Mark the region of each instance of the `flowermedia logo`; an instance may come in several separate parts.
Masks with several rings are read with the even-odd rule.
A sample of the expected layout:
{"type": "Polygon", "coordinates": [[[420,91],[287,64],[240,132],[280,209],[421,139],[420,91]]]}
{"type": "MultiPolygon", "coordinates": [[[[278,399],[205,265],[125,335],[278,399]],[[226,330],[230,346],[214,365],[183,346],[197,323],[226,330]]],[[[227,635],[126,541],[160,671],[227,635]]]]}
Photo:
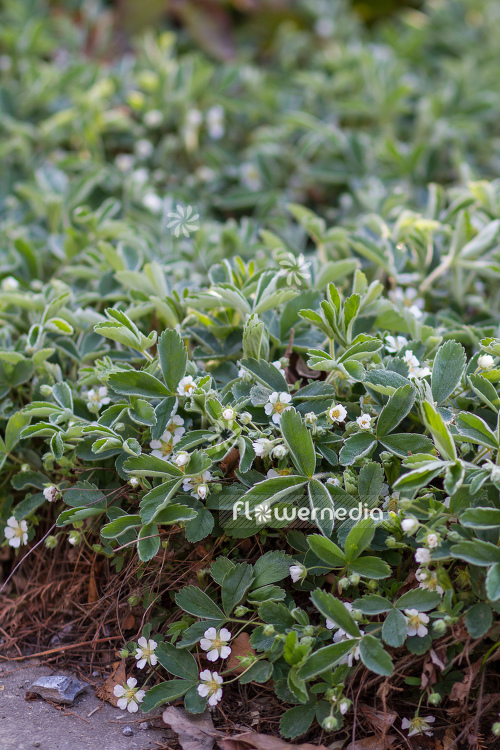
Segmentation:
{"type": "Polygon", "coordinates": [[[325,520],[342,522],[348,520],[357,521],[367,518],[379,523],[385,520],[384,513],[381,508],[369,508],[367,504],[360,502],[352,508],[340,507],[335,508],[331,507],[316,508],[304,507],[298,507],[294,505],[277,505],[273,507],[265,502],[251,508],[248,501],[239,500],[232,505],[232,520],[245,519],[251,523],[260,525],[275,522],[282,524],[283,522],[292,523],[299,521],[312,524],[325,520]]]}

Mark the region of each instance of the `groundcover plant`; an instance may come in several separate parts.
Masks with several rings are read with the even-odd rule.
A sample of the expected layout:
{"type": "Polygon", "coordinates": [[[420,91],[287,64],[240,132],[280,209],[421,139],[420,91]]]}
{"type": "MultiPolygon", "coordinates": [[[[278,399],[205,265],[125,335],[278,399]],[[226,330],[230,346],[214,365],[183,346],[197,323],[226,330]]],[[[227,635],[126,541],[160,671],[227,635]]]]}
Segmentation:
{"type": "Polygon", "coordinates": [[[433,732],[431,725],[451,705],[465,735],[477,731],[482,715],[492,720],[500,606],[500,305],[500,184],[492,178],[498,165],[497,4],[452,2],[415,11],[368,34],[342,5],[307,5],[300,10],[302,22],[282,21],[267,55],[218,65],[171,33],[147,35],[134,52],[106,58],[106,16],[84,12],[79,21],[25,3],[6,5],[1,38],[2,201],[0,382],[2,534],[17,563],[35,544],[80,546],[118,572],[133,556],[139,580],[150,567],[158,566],[157,610],[147,601],[147,622],[121,653],[134,675],[114,690],[120,709],[148,710],[181,698],[192,714],[216,707],[239,684],[267,684],[282,702],[281,734],[292,739],[315,727],[332,733],[351,726],[358,699],[376,695],[381,707],[396,702],[403,736],[433,732]],[[194,569],[190,585],[162,584],[170,550],[181,550],[188,567],[192,549],[203,542],[211,564],[194,569]],[[242,540],[257,539],[260,555],[248,560],[242,540]]]}

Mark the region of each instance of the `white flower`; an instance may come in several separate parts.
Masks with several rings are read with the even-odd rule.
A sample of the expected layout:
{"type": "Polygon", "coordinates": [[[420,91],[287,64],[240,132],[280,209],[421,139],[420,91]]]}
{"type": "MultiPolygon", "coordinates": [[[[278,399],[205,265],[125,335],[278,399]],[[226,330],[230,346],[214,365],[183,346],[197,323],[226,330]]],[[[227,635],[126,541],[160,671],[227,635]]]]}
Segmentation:
{"type": "Polygon", "coordinates": [[[128,485],[129,483],[132,487],[136,487],[139,486],[140,482],[140,480],[138,477],[132,476],[131,476],[128,481],[128,485]]]}
{"type": "Polygon", "coordinates": [[[117,704],[120,709],[133,713],[138,712],[139,705],[144,699],[145,695],[145,691],[141,689],[136,688],[137,683],[137,679],[132,677],[127,680],[126,685],[115,685],[113,692],[118,699],[117,704]]]}
{"type": "MultiPolygon", "coordinates": [[[[340,628],[330,619],[326,617],[326,627],[331,630],[337,629],[337,631],[334,635],[334,640],[338,641],[343,639],[346,634],[344,630],[340,628]]],[[[344,606],[348,612],[353,612],[353,607],[350,602],[345,601],[342,602],[344,606]]]]}
{"type": "Polygon", "coordinates": [[[19,283],[13,276],[8,276],[2,280],[1,285],[1,289],[4,291],[15,291],[19,289],[19,283]]]}
{"type": "Polygon", "coordinates": [[[197,168],[195,173],[199,180],[206,183],[211,182],[217,177],[217,173],[212,169],[204,165],[197,168]]]}
{"type": "Polygon", "coordinates": [[[4,530],[5,538],[9,540],[8,543],[11,547],[16,548],[27,543],[28,539],[28,528],[26,520],[17,521],[13,515],[7,520],[7,524],[4,530]]]}
{"type": "Polygon", "coordinates": [[[445,593],[443,587],[438,584],[437,573],[434,571],[425,570],[418,568],[415,574],[417,581],[419,581],[419,588],[425,589],[436,592],[441,595],[445,593]]]}
{"type": "Polygon", "coordinates": [[[404,532],[409,535],[413,534],[419,527],[419,523],[417,519],[413,518],[405,518],[401,523],[401,527],[404,532]]]}
{"type": "Polygon", "coordinates": [[[273,443],[266,438],[259,438],[251,444],[256,455],[257,456],[262,458],[269,455],[273,447],[273,443]]]}
{"type": "Polygon", "coordinates": [[[197,127],[201,125],[203,121],[203,116],[200,110],[194,108],[187,111],[186,117],[186,124],[191,127],[197,127]]]}
{"type": "Polygon", "coordinates": [[[423,637],[428,634],[428,629],[426,626],[429,622],[429,616],[424,613],[420,613],[415,609],[408,609],[404,611],[407,624],[407,634],[410,636],[418,635],[419,637],[423,637]]]}
{"type": "Polygon", "coordinates": [[[272,453],[273,457],[277,459],[281,459],[285,457],[286,456],[288,451],[287,450],[286,446],[282,445],[277,445],[273,448],[272,453]]]}
{"type": "Polygon", "coordinates": [[[276,424],[280,423],[282,413],[291,408],[290,403],[292,401],[292,397],[287,392],[281,392],[279,395],[277,392],[273,392],[269,397],[268,402],[265,406],[265,412],[268,416],[272,415],[272,421],[276,424]]]}
{"type": "Polygon", "coordinates": [[[422,317],[422,311],[425,304],[423,299],[417,297],[417,290],[413,288],[408,288],[404,290],[400,287],[399,287],[389,293],[390,298],[396,303],[405,306],[414,317],[418,318],[422,317]]]}
{"type": "Polygon", "coordinates": [[[126,173],[131,171],[134,165],[135,159],[133,155],[124,153],[122,154],[118,154],[115,159],[115,164],[118,170],[123,173],[126,173]]]}
{"type": "Polygon", "coordinates": [[[408,342],[406,338],[399,335],[395,337],[391,335],[387,335],[385,338],[385,347],[388,352],[392,353],[396,353],[406,346],[408,342]]]}
{"type": "Polygon", "coordinates": [[[286,375],[285,371],[282,366],[280,360],[275,361],[271,362],[271,365],[275,367],[285,379],[286,375]]]}
{"type": "Polygon", "coordinates": [[[431,558],[431,553],[426,547],[421,547],[416,549],[414,557],[415,561],[420,564],[426,564],[430,562],[431,558]]]}
{"type": "Polygon", "coordinates": [[[135,658],[137,661],[137,668],[142,669],[147,663],[153,666],[157,665],[158,657],[154,652],[157,647],[157,642],[151,639],[147,640],[144,636],[138,639],[138,644],[139,648],[136,649],[135,658]]]}
{"type": "Polygon", "coordinates": [[[138,159],[145,160],[151,157],[154,151],[154,146],[149,140],[145,139],[139,139],[134,146],[134,151],[138,159]]]}
{"type": "Polygon", "coordinates": [[[50,502],[52,502],[56,500],[58,496],[58,490],[56,486],[52,485],[48,487],[47,487],[43,490],[43,494],[46,499],[50,502]]]}
{"type": "Polygon", "coordinates": [[[240,168],[241,182],[249,191],[257,191],[262,187],[260,172],[254,164],[246,162],[242,164],[240,168]]]}
{"type": "Polygon", "coordinates": [[[341,481],[338,477],[334,476],[335,477],[329,477],[326,481],[327,484],[330,484],[337,487],[341,487],[341,481]]]}
{"type": "Polygon", "coordinates": [[[329,418],[333,423],[337,423],[344,422],[347,416],[347,412],[344,406],[340,404],[335,404],[329,409],[328,414],[329,418]]]}
{"type": "Polygon", "coordinates": [[[371,416],[367,414],[363,414],[357,418],[356,421],[359,427],[364,430],[370,429],[372,417],[369,417],[371,416]]]}
{"type": "Polygon", "coordinates": [[[236,414],[233,408],[226,408],[222,413],[222,417],[225,421],[230,422],[232,422],[235,418],[236,414]]]}
{"type": "MultiPolygon", "coordinates": [[[[150,441],[150,446],[152,449],[151,455],[164,459],[172,454],[174,447],[180,440],[180,435],[172,434],[172,430],[166,429],[163,433],[160,438],[150,441]]],[[[184,433],[184,428],[182,428],[182,429],[184,433]]]]}
{"type": "Polygon", "coordinates": [[[338,709],[341,715],[345,715],[349,709],[350,705],[351,705],[351,701],[345,698],[340,701],[338,705],[338,709]]]}
{"type": "Polygon", "coordinates": [[[82,538],[80,532],[79,532],[75,530],[69,533],[68,537],[68,541],[72,546],[76,546],[80,543],[82,538]]]}
{"type": "Polygon", "coordinates": [[[184,419],[178,415],[175,415],[171,418],[170,418],[166,426],[166,431],[170,432],[175,437],[180,438],[185,432],[184,423],[184,419]]]}
{"type": "Polygon", "coordinates": [[[206,471],[202,474],[195,477],[190,477],[183,480],[183,491],[187,492],[191,491],[191,495],[196,498],[205,499],[208,493],[209,489],[207,482],[212,481],[212,474],[208,471],[206,471]]]}
{"type": "Polygon", "coordinates": [[[425,542],[428,548],[432,549],[438,547],[440,542],[438,535],[434,533],[430,533],[425,537],[425,542]]]}
{"type": "Polygon", "coordinates": [[[484,354],[478,357],[478,365],[481,369],[485,370],[489,370],[493,368],[495,361],[493,357],[488,354],[484,354]]]}
{"type": "Polygon", "coordinates": [[[297,564],[290,566],[289,571],[290,576],[293,582],[295,583],[301,580],[306,577],[307,573],[307,569],[302,565],[297,564]]]}
{"type": "Polygon", "coordinates": [[[177,393],[182,396],[187,395],[188,397],[191,393],[196,387],[195,381],[192,376],[188,375],[181,379],[178,385],[177,389],[177,393]]]}
{"type": "Polygon", "coordinates": [[[224,121],[224,114],[225,116],[224,108],[220,105],[214,105],[206,112],[206,121],[210,137],[214,140],[218,140],[223,137],[225,132],[224,121]]]}
{"type": "Polygon", "coordinates": [[[214,662],[219,658],[224,659],[230,655],[231,651],[231,647],[227,645],[231,638],[231,633],[225,628],[221,628],[218,632],[215,627],[210,627],[204,632],[204,636],[200,641],[200,647],[207,652],[206,656],[209,661],[214,662]]]}
{"type": "Polygon", "coordinates": [[[147,127],[152,128],[156,128],[163,123],[163,115],[161,111],[157,110],[150,110],[144,114],[144,122],[147,127]]]}
{"type": "Polygon", "coordinates": [[[210,670],[205,670],[201,672],[199,676],[201,683],[197,688],[198,694],[202,697],[208,697],[208,705],[214,706],[222,699],[223,691],[221,687],[223,683],[223,678],[216,672],[210,672],[210,670]]]}
{"type": "Polygon", "coordinates": [[[419,305],[415,304],[412,304],[408,309],[408,310],[415,318],[420,319],[423,315],[423,313],[419,305]]]}
{"type": "Polygon", "coordinates": [[[190,454],[186,451],[180,451],[176,456],[174,459],[174,463],[179,467],[180,467],[186,466],[190,459],[190,454]]]}
{"type": "Polygon", "coordinates": [[[88,408],[97,412],[102,406],[110,403],[110,399],[107,395],[108,392],[106,386],[102,386],[95,389],[93,388],[88,391],[86,395],[88,408]]]}
{"type": "Polygon", "coordinates": [[[402,729],[411,729],[407,736],[409,737],[416,734],[425,734],[431,737],[433,733],[430,729],[429,724],[435,721],[435,717],[429,716],[423,718],[416,715],[413,719],[403,718],[401,726],[402,729]]]}
{"type": "Polygon", "coordinates": [[[419,361],[412,351],[409,350],[404,353],[403,359],[408,366],[409,370],[409,378],[423,378],[429,375],[431,371],[428,367],[421,367],[419,361]]]}
{"type": "Polygon", "coordinates": [[[145,168],[139,168],[132,173],[131,178],[134,183],[139,186],[143,185],[147,182],[149,177],[149,171],[145,168]]]}
{"type": "Polygon", "coordinates": [[[151,192],[147,192],[144,196],[142,200],[144,207],[148,209],[151,213],[158,214],[161,212],[164,204],[163,199],[155,193],[151,192]]]}
{"type": "Polygon", "coordinates": [[[400,493],[399,491],[395,491],[390,494],[388,494],[382,506],[383,509],[388,511],[397,512],[399,507],[400,493]]]}

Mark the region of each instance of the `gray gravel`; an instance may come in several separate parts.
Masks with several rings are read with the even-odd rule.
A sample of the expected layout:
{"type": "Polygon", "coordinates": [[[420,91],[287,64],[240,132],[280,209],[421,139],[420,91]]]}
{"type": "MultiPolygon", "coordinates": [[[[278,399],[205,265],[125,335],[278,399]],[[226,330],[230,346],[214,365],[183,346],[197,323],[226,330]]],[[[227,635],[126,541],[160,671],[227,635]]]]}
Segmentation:
{"type": "MultiPolygon", "coordinates": [[[[139,723],[144,722],[145,714],[129,714],[99,700],[91,687],[75,699],[71,706],[54,706],[41,699],[27,701],[25,695],[30,685],[41,676],[53,674],[55,671],[32,660],[28,662],[0,662],[0,750],[94,750],[155,750],[167,746],[174,736],[171,730],[151,728],[144,730],[139,729],[139,723]],[[133,736],[123,735],[123,729],[129,725],[133,731],[133,736]],[[96,712],[89,716],[97,708],[96,712]]],[[[57,670],[58,675],[65,670],[57,670]]]]}

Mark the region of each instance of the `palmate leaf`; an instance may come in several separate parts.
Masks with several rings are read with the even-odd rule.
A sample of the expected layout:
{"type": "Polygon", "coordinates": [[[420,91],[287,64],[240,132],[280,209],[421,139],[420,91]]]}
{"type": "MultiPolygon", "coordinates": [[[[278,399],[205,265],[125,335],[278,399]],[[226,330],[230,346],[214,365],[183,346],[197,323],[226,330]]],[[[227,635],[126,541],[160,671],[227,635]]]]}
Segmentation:
{"type": "Polygon", "coordinates": [[[316,458],[311,432],[306,426],[301,417],[294,409],[289,409],[282,414],[280,425],[285,443],[295,466],[300,473],[311,478],[315,470],[316,458]]]}

